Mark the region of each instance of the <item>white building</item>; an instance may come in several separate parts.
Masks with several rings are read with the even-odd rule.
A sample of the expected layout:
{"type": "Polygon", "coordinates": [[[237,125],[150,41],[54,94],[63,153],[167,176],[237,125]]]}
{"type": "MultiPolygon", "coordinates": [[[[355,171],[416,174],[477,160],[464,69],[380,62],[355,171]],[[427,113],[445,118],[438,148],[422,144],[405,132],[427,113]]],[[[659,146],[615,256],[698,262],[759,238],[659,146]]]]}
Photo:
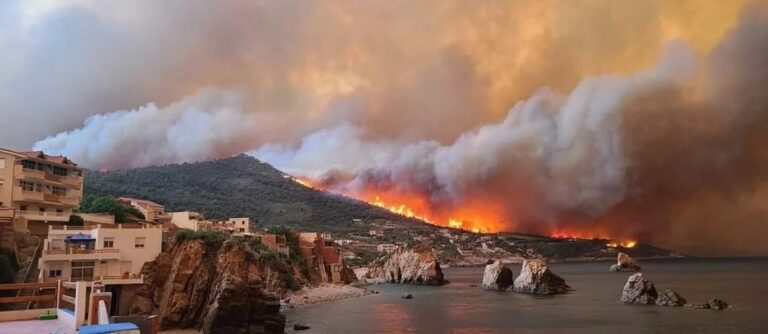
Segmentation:
{"type": "Polygon", "coordinates": [[[377,251],[381,253],[387,252],[385,253],[393,252],[398,249],[398,246],[394,244],[378,244],[377,247],[377,251]]]}
{"type": "Polygon", "coordinates": [[[188,211],[184,211],[182,212],[172,212],[167,214],[171,216],[171,223],[178,227],[192,230],[196,231],[200,229],[201,225],[211,224],[211,221],[206,221],[200,213],[188,211]]]}
{"type": "Polygon", "coordinates": [[[104,285],[139,284],[144,283],[140,273],[144,264],[155,259],[161,251],[162,237],[162,228],[156,225],[144,224],[119,224],[115,225],[97,225],[85,227],[59,226],[50,226],[47,238],[44,242],[43,250],[38,263],[40,270],[39,280],[43,282],[63,279],[69,281],[102,281],[104,285]]]}
{"type": "Polygon", "coordinates": [[[250,218],[244,217],[239,218],[230,218],[225,221],[221,221],[215,222],[218,228],[227,230],[234,233],[251,233],[250,224],[250,218]]]}
{"type": "Polygon", "coordinates": [[[384,236],[384,230],[380,229],[373,229],[369,230],[369,235],[372,236],[377,237],[384,236]]]}
{"type": "Polygon", "coordinates": [[[338,240],[334,240],[334,241],[337,245],[344,246],[349,245],[354,243],[356,241],[349,239],[336,239],[338,240]]]}

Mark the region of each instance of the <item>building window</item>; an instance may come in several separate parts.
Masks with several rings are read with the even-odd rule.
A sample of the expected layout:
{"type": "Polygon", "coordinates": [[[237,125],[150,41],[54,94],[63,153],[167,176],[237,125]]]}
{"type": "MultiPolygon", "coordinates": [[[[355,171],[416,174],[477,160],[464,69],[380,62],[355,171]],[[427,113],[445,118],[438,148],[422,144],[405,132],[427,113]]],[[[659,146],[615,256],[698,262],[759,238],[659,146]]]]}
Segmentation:
{"type": "Polygon", "coordinates": [[[90,280],[93,278],[95,261],[75,261],[71,262],[72,270],[71,278],[73,281],[82,280],[90,280]]]}
{"type": "Polygon", "coordinates": [[[5,169],[5,158],[0,158],[0,169],[5,169]]]}
{"type": "Polygon", "coordinates": [[[103,244],[103,248],[114,248],[114,238],[112,237],[108,237],[104,239],[103,244]]]}
{"type": "Polygon", "coordinates": [[[39,210],[39,212],[43,213],[46,212],[46,209],[42,207],[40,207],[39,210]]]}
{"type": "Polygon", "coordinates": [[[48,277],[51,278],[57,278],[61,277],[62,273],[62,269],[60,268],[52,268],[49,270],[49,274],[48,277]]]}
{"type": "Polygon", "coordinates": [[[25,205],[21,205],[20,207],[20,211],[27,211],[28,207],[25,205]]]}
{"type": "Polygon", "coordinates": [[[239,230],[241,233],[245,232],[245,229],[244,228],[240,228],[239,230]]]}
{"type": "Polygon", "coordinates": [[[24,169],[31,169],[33,170],[37,168],[37,166],[36,162],[28,160],[22,160],[22,165],[24,169]]]}
{"type": "Polygon", "coordinates": [[[21,180],[19,183],[19,185],[22,189],[24,191],[35,191],[35,183],[21,180]]]}
{"type": "Polygon", "coordinates": [[[51,189],[52,193],[53,194],[61,196],[65,196],[66,194],[66,188],[57,186],[53,186],[51,189]]]}
{"type": "Polygon", "coordinates": [[[58,166],[53,166],[53,170],[52,171],[54,175],[65,176],[67,176],[68,175],[67,170],[66,168],[58,166]]]}
{"type": "Polygon", "coordinates": [[[135,240],[135,248],[145,248],[145,238],[143,237],[136,237],[135,240]]]}

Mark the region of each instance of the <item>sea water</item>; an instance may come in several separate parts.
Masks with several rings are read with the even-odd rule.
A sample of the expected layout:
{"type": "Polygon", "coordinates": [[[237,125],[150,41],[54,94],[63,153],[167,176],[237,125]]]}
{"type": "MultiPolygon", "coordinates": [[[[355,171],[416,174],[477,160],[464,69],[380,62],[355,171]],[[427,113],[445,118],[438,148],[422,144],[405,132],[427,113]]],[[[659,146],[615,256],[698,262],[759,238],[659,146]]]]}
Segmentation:
{"type": "MultiPolygon", "coordinates": [[[[287,330],[291,332],[293,323],[307,324],[312,327],[307,333],[621,333],[768,333],[768,259],[671,259],[639,262],[645,277],[655,283],[657,290],[672,289],[691,302],[705,303],[709,299],[720,298],[733,306],[723,311],[639,305],[626,305],[619,302],[621,291],[630,273],[610,273],[608,262],[551,264],[551,269],[566,280],[574,291],[564,295],[540,297],[510,292],[489,292],[479,289],[484,268],[448,268],[443,271],[451,284],[439,287],[386,284],[369,286],[380,293],[364,297],[305,306],[287,311],[287,330]],[[415,299],[401,299],[402,293],[412,293],[415,299]]],[[[518,263],[510,266],[516,276],[521,269],[518,263]]]]}

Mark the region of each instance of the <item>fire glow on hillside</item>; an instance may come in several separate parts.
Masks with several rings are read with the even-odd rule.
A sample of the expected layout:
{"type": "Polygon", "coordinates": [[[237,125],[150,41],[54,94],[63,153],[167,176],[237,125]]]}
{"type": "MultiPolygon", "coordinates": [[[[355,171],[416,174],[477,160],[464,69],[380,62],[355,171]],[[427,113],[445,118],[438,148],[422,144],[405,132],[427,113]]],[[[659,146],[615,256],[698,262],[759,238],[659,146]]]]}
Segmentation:
{"type": "MultiPolygon", "coordinates": [[[[406,217],[420,220],[433,225],[442,226],[469,231],[476,233],[491,233],[502,232],[503,225],[499,216],[495,216],[492,212],[501,212],[501,210],[487,211],[493,209],[489,206],[469,205],[464,205],[456,210],[452,210],[448,215],[439,215],[429,208],[428,201],[418,196],[405,196],[390,191],[383,194],[378,194],[374,192],[365,193],[361,196],[355,196],[351,194],[343,194],[382,208],[399,215],[406,217]]],[[[610,240],[605,246],[612,248],[632,248],[638,243],[634,240],[616,240],[605,233],[600,232],[570,231],[558,230],[550,233],[549,237],[560,239],[603,239],[610,240]]],[[[300,185],[314,189],[328,191],[318,184],[307,178],[286,176],[300,185]]]]}

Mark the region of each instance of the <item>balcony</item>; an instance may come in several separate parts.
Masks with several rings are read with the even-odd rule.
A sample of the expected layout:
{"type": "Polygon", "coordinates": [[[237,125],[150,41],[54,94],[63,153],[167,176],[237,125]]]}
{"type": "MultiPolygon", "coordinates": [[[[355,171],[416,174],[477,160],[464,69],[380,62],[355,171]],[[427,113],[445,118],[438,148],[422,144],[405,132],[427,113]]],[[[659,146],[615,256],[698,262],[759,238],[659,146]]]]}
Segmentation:
{"type": "Polygon", "coordinates": [[[83,178],[79,176],[62,176],[60,180],[62,180],[60,182],[68,186],[70,186],[74,187],[78,189],[82,186],[83,182],[83,178]]]}
{"type": "Polygon", "coordinates": [[[73,247],[68,249],[48,249],[44,250],[40,258],[42,262],[51,261],[96,260],[121,260],[120,249],[82,249],[73,247]]]}
{"type": "Polygon", "coordinates": [[[78,206],[80,198],[73,196],[63,196],[61,195],[44,193],[43,198],[45,202],[60,203],[69,206],[78,206]]]}
{"type": "Polygon", "coordinates": [[[98,276],[78,278],[50,278],[46,277],[41,279],[42,282],[56,282],[60,280],[67,282],[85,281],[88,282],[87,286],[91,286],[92,282],[100,282],[105,285],[139,284],[143,284],[144,278],[142,274],[129,274],[125,275],[103,276],[98,276]]]}
{"type": "Polygon", "coordinates": [[[77,213],[76,215],[80,216],[84,221],[88,223],[105,224],[115,224],[115,220],[114,215],[110,214],[85,213],[84,213],[77,213]]]}
{"type": "Polygon", "coordinates": [[[44,193],[40,192],[25,190],[20,187],[15,187],[14,194],[18,194],[17,201],[22,201],[43,202],[44,200],[44,193]]]}
{"type": "Polygon", "coordinates": [[[69,220],[70,213],[56,212],[51,212],[29,211],[17,211],[17,216],[22,217],[28,220],[39,221],[48,221],[65,222],[69,220]]]}
{"type": "Polygon", "coordinates": [[[23,168],[22,164],[14,167],[14,173],[18,179],[19,178],[28,179],[45,180],[45,172],[41,170],[23,168]]]}

